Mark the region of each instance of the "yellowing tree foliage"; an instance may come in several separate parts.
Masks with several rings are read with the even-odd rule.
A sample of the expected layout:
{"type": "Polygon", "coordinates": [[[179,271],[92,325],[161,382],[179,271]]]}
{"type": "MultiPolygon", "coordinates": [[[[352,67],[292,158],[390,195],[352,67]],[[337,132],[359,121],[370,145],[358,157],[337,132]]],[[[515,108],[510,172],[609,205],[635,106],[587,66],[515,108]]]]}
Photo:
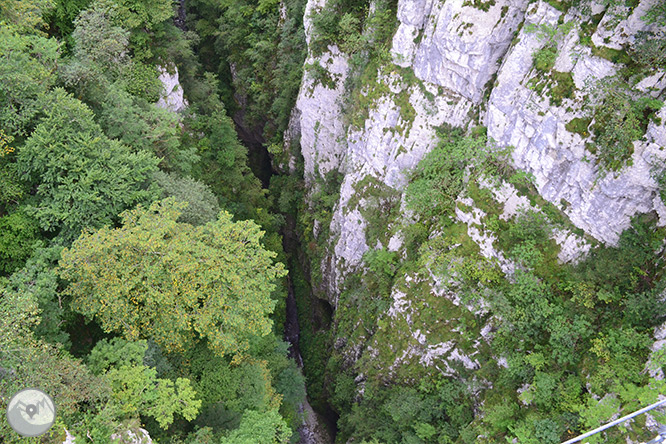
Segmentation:
{"type": "Polygon", "coordinates": [[[220,355],[242,351],[248,347],[247,339],[252,335],[270,334],[271,322],[268,316],[276,305],[270,296],[275,287],[274,280],[287,274],[281,263],[273,264],[275,253],[265,250],[259,241],[264,234],[253,221],[233,222],[230,214],[222,211],[217,220],[200,226],[176,222],[184,205],[167,198],[152,204],[149,209],[139,208],[122,213],[123,225],[118,229],[103,228],[96,232],[82,234],[69,249],[63,251],[59,273],[70,282],[66,292],[73,297],[72,303],[75,310],[89,317],[96,317],[105,331],[119,331],[129,340],[150,337],[168,351],[183,351],[198,335],[207,339],[212,350],[220,355]]]}

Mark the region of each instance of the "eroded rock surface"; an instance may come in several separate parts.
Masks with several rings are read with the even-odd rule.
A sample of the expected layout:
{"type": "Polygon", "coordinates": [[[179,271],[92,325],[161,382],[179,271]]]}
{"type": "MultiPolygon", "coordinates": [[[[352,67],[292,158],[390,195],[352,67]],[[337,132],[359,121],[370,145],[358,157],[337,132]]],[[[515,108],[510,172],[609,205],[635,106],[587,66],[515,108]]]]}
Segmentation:
{"type": "Polygon", "coordinates": [[[188,105],[187,101],[184,97],[182,87],[179,82],[179,77],[177,68],[173,66],[173,75],[165,67],[159,67],[160,74],[159,79],[163,86],[163,93],[158,102],[157,101],[157,106],[175,112],[182,112],[188,105]]]}
{"type": "MultiPolygon", "coordinates": [[[[655,212],[661,225],[666,224],[666,208],[660,197],[655,175],[666,164],[666,107],[660,110],[661,123],[650,122],[643,140],[635,141],[631,160],[617,172],[603,172],[596,157],[585,146],[593,139],[566,130],[572,119],[586,117],[586,102],[593,83],[614,77],[622,66],[595,54],[580,41],[580,24],[599,14],[604,14],[590,40],[598,47],[620,49],[632,44],[638,31],[652,30],[640,17],[658,0],[643,0],[632,10],[604,11],[604,7],[593,3],[587,12],[571,8],[565,14],[544,1],[498,0],[478,9],[465,0],[399,0],[397,13],[399,24],[391,42],[392,65],[380,68],[376,80],[384,92],[373,100],[360,123],[344,114],[345,80],[353,74],[347,57],[334,46],[318,58],[310,55],[306,64],[319,62],[335,81],[335,88],[324,86],[307,69],[287,136],[299,135],[307,182],[311,185],[335,169],[343,174],[339,199],[333,210],[327,255],[320,264],[329,301],[336,305],[345,276],[361,267],[366,251],[383,247],[398,252],[402,244],[400,232],[384,242],[368,238],[368,223],[363,214],[371,203],[362,188],[369,183],[397,193],[402,217],[409,218],[403,194],[411,171],[437,144],[436,128],[446,125],[465,128],[482,124],[500,147],[513,146],[512,164],[516,169],[532,175],[538,196],[564,213],[572,226],[552,232],[559,249],[560,262],[575,262],[585,256],[594,242],[615,245],[636,214],[655,212]],[[558,53],[552,71],[572,81],[571,97],[555,98],[553,79],[535,70],[533,53],[554,41],[558,53]],[[552,42],[540,35],[541,28],[558,30],[552,42]],[[534,84],[547,82],[539,93],[534,84]]],[[[382,328],[365,351],[353,347],[349,354],[375,357],[388,352],[395,361],[389,373],[410,361],[436,366],[447,375],[453,367],[475,368],[474,351],[489,339],[489,331],[464,348],[447,341],[430,337],[427,326],[417,324],[416,298],[407,289],[409,276],[397,280],[392,292],[394,302],[389,311],[387,332],[404,329],[406,347],[379,350],[381,340],[382,328]]],[[[494,248],[494,238],[484,231],[481,211],[462,195],[467,211],[455,210],[458,222],[468,224],[468,234],[479,246],[483,256],[498,261],[508,276],[515,266],[494,248]]],[[[534,209],[507,184],[491,191],[509,218],[521,207],[534,209]]],[[[653,97],[663,97],[666,73],[656,72],[643,78],[634,88],[653,97]]],[[[324,6],[326,0],[309,0],[306,12],[306,35],[310,43],[314,31],[308,13],[324,6]]],[[[456,295],[446,291],[432,275],[430,294],[456,302],[456,295]]],[[[363,85],[364,95],[378,85],[363,85]]]]}

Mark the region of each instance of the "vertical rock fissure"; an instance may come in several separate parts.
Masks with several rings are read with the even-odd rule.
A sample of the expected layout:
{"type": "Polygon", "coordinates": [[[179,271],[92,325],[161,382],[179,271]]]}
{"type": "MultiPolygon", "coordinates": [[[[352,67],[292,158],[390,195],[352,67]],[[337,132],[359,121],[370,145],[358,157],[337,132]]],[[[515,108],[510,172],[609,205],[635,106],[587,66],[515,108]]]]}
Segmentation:
{"type": "MultiPolygon", "coordinates": [[[[298,267],[301,273],[306,274],[305,266],[302,262],[300,239],[296,229],[295,217],[290,214],[284,214],[286,223],[281,232],[283,239],[283,248],[290,260],[285,264],[290,271],[287,282],[286,314],[284,328],[284,338],[289,344],[289,357],[293,358],[300,370],[304,373],[303,360],[299,344],[301,333],[301,329],[298,316],[298,308],[294,285],[292,278],[294,267],[298,267]]],[[[318,412],[313,409],[306,397],[300,408],[304,421],[298,429],[300,436],[299,444],[330,444],[334,442],[337,429],[337,415],[328,405],[325,412],[318,412]]],[[[248,149],[248,165],[255,176],[261,181],[264,188],[268,188],[272,176],[277,173],[272,167],[271,159],[265,144],[254,142],[254,136],[247,133],[237,122],[236,127],[239,138],[248,149]]]]}
{"type": "MultiPolygon", "coordinates": [[[[332,444],[335,440],[335,436],[337,432],[337,416],[328,404],[325,412],[316,412],[310,404],[307,397],[301,407],[303,416],[303,423],[299,429],[300,439],[299,444],[332,444]]],[[[289,356],[295,360],[301,371],[305,371],[299,344],[301,331],[298,316],[298,308],[294,285],[290,276],[288,282],[288,295],[286,303],[285,340],[290,343],[289,356]]],[[[284,250],[290,258],[287,265],[290,271],[296,267],[300,267],[299,271],[305,274],[305,270],[301,262],[300,240],[295,228],[295,223],[293,215],[285,215],[286,223],[282,231],[284,250]]],[[[306,394],[307,392],[307,378],[306,380],[306,394]]]]}
{"type": "Polygon", "coordinates": [[[289,353],[289,357],[295,360],[299,368],[303,368],[303,362],[299,346],[300,328],[298,321],[298,316],[293,284],[290,277],[288,275],[288,294],[286,304],[286,317],[284,331],[285,340],[290,344],[289,353]]]}
{"type": "Polygon", "coordinates": [[[186,22],[186,9],[185,0],[179,0],[176,15],[174,18],[174,22],[175,26],[183,31],[187,31],[186,22]]]}

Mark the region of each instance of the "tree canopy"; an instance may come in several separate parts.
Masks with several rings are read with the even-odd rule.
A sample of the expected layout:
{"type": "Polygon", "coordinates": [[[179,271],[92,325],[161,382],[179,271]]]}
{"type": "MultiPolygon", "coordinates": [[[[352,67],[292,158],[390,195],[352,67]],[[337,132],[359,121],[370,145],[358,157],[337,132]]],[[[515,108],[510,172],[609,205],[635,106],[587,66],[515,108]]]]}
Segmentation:
{"type": "MultiPolygon", "coordinates": [[[[253,442],[255,430],[262,442],[286,441],[300,422],[298,407],[305,395],[303,378],[280,336],[286,292],[281,241],[278,231],[282,218],[269,212],[270,198],[248,166],[248,150],[237,140],[234,123],[219,97],[220,84],[214,73],[204,73],[193,46],[198,38],[196,31],[182,31],[172,20],[176,4],[173,0],[0,0],[0,273],[0,410],[21,387],[40,387],[55,398],[58,411],[55,424],[45,435],[30,442],[63,442],[69,435],[82,442],[109,442],[149,434],[154,442],[191,443],[218,442],[226,436],[236,442],[253,442]],[[173,75],[176,67],[188,108],[178,114],[157,104],[165,89],[159,75],[165,70],[173,75]]],[[[0,442],[17,443],[25,441],[6,422],[0,423],[0,442]]]]}
{"type": "Polygon", "coordinates": [[[59,54],[59,45],[57,41],[34,35],[23,35],[17,32],[15,28],[0,25],[0,39],[3,43],[0,49],[0,120],[4,129],[10,137],[24,136],[28,134],[36,116],[41,109],[44,95],[57,78],[52,74],[56,71],[59,54]]]}
{"type": "Polygon", "coordinates": [[[27,208],[28,213],[34,215],[44,230],[53,231],[60,229],[65,238],[75,237],[84,228],[96,228],[112,223],[120,212],[139,203],[152,201],[158,190],[150,185],[150,179],[157,168],[158,160],[148,152],[133,153],[128,147],[106,137],[97,123],[91,110],[84,104],[61,89],[55,89],[49,96],[43,118],[24,146],[19,149],[17,155],[18,170],[34,184],[37,190],[35,198],[27,208]]]}
{"type": "Polygon", "coordinates": [[[150,338],[170,352],[180,351],[199,336],[207,339],[210,347],[220,355],[247,350],[249,336],[269,334],[272,322],[268,317],[275,305],[270,293],[276,288],[275,279],[286,274],[282,263],[273,264],[275,253],[265,250],[260,241],[263,234],[257,225],[250,221],[233,222],[230,213],[221,212],[217,220],[198,227],[177,222],[183,206],[171,198],[153,204],[147,209],[140,206],[122,214],[123,222],[120,228],[103,228],[95,232],[85,233],[63,252],[59,273],[71,282],[65,293],[71,296],[74,309],[89,317],[95,317],[106,331],[117,331],[130,340],[150,338]]]}

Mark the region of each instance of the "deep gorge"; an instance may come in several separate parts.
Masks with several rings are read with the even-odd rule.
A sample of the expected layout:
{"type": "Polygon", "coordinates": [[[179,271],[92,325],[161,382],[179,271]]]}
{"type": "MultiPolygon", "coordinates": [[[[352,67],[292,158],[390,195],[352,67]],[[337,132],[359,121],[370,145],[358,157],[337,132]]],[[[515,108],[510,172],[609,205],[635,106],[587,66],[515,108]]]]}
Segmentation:
{"type": "MultiPolygon", "coordinates": [[[[602,384],[596,375],[619,368],[584,359],[606,338],[617,334],[605,316],[617,308],[655,304],[663,292],[661,246],[651,250],[648,230],[663,237],[664,211],[658,176],[664,167],[663,97],[664,65],[638,65],[643,35],[661,36],[660,26],[639,17],[657,4],[648,0],[624,6],[565,2],[373,2],[370,10],[362,2],[308,2],[303,13],[308,51],[300,88],[285,131],[282,152],[273,155],[273,171],[303,177],[302,199],[285,225],[297,233],[300,269],[290,266],[293,280],[304,270],[307,318],[300,317],[301,327],[325,318],[326,330],[315,328],[311,343],[321,347],[316,351],[301,348],[305,364],[316,371],[307,379],[312,402],[337,412],[338,442],[373,440],[389,443],[470,442],[495,442],[511,436],[523,442],[559,442],[584,426],[601,406],[587,400],[589,410],[573,419],[567,407],[546,400],[551,396],[571,396],[579,400],[615,395],[611,378],[602,384]],[[604,121],[620,103],[656,100],[642,109],[644,138],[623,154],[605,147],[604,121]],[[613,278],[612,291],[600,268],[628,260],[642,257],[651,285],[626,285],[633,273],[623,266],[613,278]],[[582,296],[578,289],[589,284],[593,294],[616,294],[606,308],[582,296]],[[613,103],[600,78],[620,91],[613,103]],[[495,147],[495,154],[484,153],[484,147],[495,147]],[[626,33],[618,38],[614,26],[626,33]],[[507,407],[498,400],[512,399],[507,407]]],[[[664,315],[644,315],[621,322],[655,341],[654,329],[664,315]]],[[[651,353],[644,349],[633,362],[636,373],[651,353]]],[[[644,383],[624,372],[638,386],[644,383]]]]}
{"type": "MultiPolygon", "coordinates": [[[[289,357],[295,360],[299,368],[303,371],[307,381],[308,373],[304,365],[299,344],[301,333],[301,324],[318,331],[327,331],[330,327],[329,323],[332,316],[332,310],[327,303],[316,298],[310,288],[309,265],[302,249],[300,237],[297,231],[294,214],[284,213],[285,223],[281,231],[283,249],[288,256],[287,265],[290,273],[287,279],[286,320],[284,326],[284,339],[290,344],[289,357]],[[298,279],[298,289],[295,288],[294,279],[298,279]],[[325,314],[321,314],[322,309],[325,314]]],[[[315,404],[314,410],[306,400],[307,406],[302,406],[306,420],[308,415],[315,415],[315,419],[307,419],[299,429],[301,436],[300,444],[328,444],[334,442],[337,426],[338,415],[325,400],[320,398],[315,404]]],[[[276,172],[271,167],[269,154],[264,145],[255,144],[250,150],[248,161],[253,172],[267,189],[271,178],[276,172]]],[[[321,349],[322,354],[327,352],[321,349]]]]}
{"type": "MultiPolygon", "coordinates": [[[[59,412],[52,428],[34,442],[163,444],[557,444],[663,398],[666,386],[666,7],[662,0],[37,0],[3,0],[0,9],[0,291],[0,408],[24,387],[40,387],[55,398],[59,412]]],[[[640,443],[653,438],[666,415],[654,411],[590,439],[590,443],[640,443]]],[[[0,420],[0,442],[22,443],[12,424],[0,420]]]]}

